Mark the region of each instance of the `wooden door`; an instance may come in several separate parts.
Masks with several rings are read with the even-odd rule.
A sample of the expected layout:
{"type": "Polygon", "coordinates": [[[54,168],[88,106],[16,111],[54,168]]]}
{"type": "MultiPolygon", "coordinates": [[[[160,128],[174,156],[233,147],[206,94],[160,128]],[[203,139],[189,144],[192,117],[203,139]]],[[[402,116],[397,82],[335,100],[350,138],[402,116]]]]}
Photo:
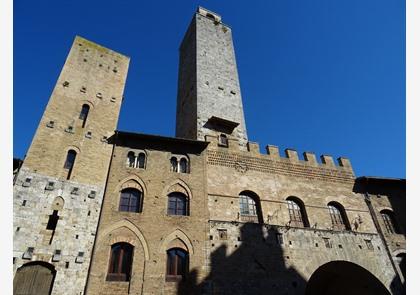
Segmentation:
{"type": "Polygon", "coordinates": [[[55,272],[52,265],[50,269],[49,267],[39,264],[32,264],[24,266],[18,269],[15,275],[14,282],[14,295],[50,295],[53,284],[55,272]]]}

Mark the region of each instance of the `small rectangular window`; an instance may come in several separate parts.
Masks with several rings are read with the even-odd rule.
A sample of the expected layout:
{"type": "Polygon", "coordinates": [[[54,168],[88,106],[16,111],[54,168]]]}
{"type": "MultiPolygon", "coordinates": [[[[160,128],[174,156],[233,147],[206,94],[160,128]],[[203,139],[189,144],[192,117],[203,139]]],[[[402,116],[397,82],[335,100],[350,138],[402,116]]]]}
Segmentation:
{"type": "Polygon", "coordinates": [[[48,182],[45,188],[45,190],[51,190],[49,191],[54,190],[54,182],[48,182]]]}
{"type": "Polygon", "coordinates": [[[327,247],[325,248],[332,248],[332,244],[329,238],[323,238],[325,246],[327,247]]]}
{"type": "Polygon", "coordinates": [[[283,245],[284,241],[283,240],[283,234],[281,233],[277,233],[276,236],[277,244],[279,245],[283,245]]]}
{"type": "Polygon", "coordinates": [[[29,187],[31,184],[32,179],[30,178],[26,178],[24,182],[22,184],[23,187],[29,187]]]}
{"type": "Polygon", "coordinates": [[[32,259],[33,254],[34,250],[34,247],[28,247],[26,251],[24,253],[22,258],[25,259],[32,259]]]}
{"type": "Polygon", "coordinates": [[[225,229],[218,229],[219,237],[220,240],[227,240],[227,230],[225,229]]]}
{"type": "Polygon", "coordinates": [[[84,259],[84,252],[78,252],[78,254],[75,261],[77,263],[83,263],[84,259]]]}
{"type": "Polygon", "coordinates": [[[55,250],[54,254],[52,258],[53,263],[54,262],[57,262],[61,260],[61,250],[55,250]]]}
{"type": "Polygon", "coordinates": [[[45,125],[50,128],[54,128],[54,121],[50,121],[45,125]]]}
{"type": "Polygon", "coordinates": [[[374,250],[373,244],[372,244],[371,240],[365,240],[366,245],[368,250],[374,250]]]}

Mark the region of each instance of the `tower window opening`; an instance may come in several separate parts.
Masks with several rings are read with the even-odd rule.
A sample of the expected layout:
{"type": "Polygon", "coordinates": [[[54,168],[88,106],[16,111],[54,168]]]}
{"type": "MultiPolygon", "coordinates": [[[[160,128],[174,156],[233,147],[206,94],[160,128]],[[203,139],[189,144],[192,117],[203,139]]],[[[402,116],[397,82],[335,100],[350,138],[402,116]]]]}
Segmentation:
{"type": "Polygon", "coordinates": [[[87,119],[90,107],[88,106],[90,105],[84,104],[82,107],[79,117],[80,120],[82,120],[82,128],[84,128],[86,124],[87,119]]]}
{"type": "Polygon", "coordinates": [[[69,150],[67,154],[66,160],[64,166],[65,169],[68,170],[67,176],[67,180],[69,180],[71,176],[75,161],[77,153],[73,150],[69,150]]]}
{"type": "Polygon", "coordinates": [[[56,229],[57,223],[59,219],[58,212],[59,211],[55,210],[54,209],[53,214],[49,215],[49,218],[46,229],[48,230],[52,230],[54,231],[56,229]]]}
{"type": "Polygon", "coordinates": [[[228,147],[228,139],[226,134],[221,134],[219,137],[219,145],[221,146],[228,147]]]}

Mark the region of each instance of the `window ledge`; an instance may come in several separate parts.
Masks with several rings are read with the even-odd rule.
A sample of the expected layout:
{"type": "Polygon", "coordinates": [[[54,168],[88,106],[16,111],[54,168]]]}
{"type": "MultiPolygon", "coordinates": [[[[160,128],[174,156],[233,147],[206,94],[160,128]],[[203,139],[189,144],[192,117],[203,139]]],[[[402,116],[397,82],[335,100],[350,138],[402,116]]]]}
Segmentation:
{"type": "Polygon", "coordinates": [[[177,275],[166,275],[165,280],[165,282],[178,282],[183,280],[183,276],[177,275]]]}

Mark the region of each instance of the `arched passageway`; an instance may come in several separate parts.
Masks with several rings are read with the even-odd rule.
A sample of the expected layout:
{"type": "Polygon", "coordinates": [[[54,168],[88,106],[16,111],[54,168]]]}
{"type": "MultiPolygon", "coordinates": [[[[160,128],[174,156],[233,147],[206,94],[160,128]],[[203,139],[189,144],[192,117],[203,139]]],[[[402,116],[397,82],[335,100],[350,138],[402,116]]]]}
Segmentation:
{"type": "Polygon", "coordinates": [[[49,295],[51,292],[56,272],[54,266],[48,263],[42,262],[31,262],[24,265],[18,269],[15,275],[13,283],[13,295],[49,295]]]}
{"type": "Polygon", "coordinates": [[[350,262],[342,261],[332,261],[321,266],[314,272],[308,281],[305,294],[308,295],[334,295],[338,294],[343,295],[389,295],[390,293],[381,282],[372,274],[369,271],[358,265],[350,262]]]}

